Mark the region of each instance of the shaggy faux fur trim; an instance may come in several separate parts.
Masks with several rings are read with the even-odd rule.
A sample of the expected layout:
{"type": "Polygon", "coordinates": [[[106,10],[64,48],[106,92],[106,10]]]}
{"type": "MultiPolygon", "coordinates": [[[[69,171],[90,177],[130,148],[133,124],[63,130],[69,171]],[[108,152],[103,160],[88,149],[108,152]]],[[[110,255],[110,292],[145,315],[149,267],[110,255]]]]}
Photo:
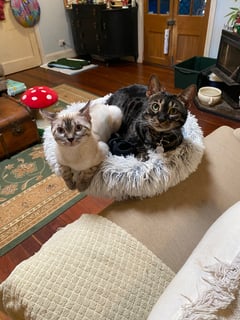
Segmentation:
{"type": "Polygon", "coordinates": [[[204,268],[202,279],[207,283],[208,287],[195,301],[191,301],[182,307],[181,314],[177,319],[180,320],[212,320],[221,319],[218,315],[218,311],[228,308],[232,301],[236,299],[236,293],[239,292],[240,278],[240,253],[230,264],[219,261],[216,265],[210,266],[204,268]]]}
{"type": "MultiPolygon", "coordinates": [[[[150,158],[144,162],[138,160],[133,156],[126,157],[109,154],[94,177],[86,193],[100,197],[112,198],[116,200],[121,200],[129,198],[139,198],[152,197],[166,191],[170,187],[174,186],[183,180],[187,178],[190,174],[196,170],[202,158],[204,150],[203,137],[202,131],[198,124],[197,119],[189,112],[187,120],[183,128],[184,142],[175,150],[170,152],[164,153],[160,150],[153,152],[149,152],[150,158]]],[[[46,158],[49,164],[55,173],[59,175],[59,170],[55,155],[55,142],[51,132],[50,128],[46,128],[44,135],[44,149],[46,158]]],[[[62,112],[67,112],[80,109],[85,103],[74,103],[62,112]]],[[[108,99],[109,95],[93,101],[97,103],[103,103],[108,99]]]]}

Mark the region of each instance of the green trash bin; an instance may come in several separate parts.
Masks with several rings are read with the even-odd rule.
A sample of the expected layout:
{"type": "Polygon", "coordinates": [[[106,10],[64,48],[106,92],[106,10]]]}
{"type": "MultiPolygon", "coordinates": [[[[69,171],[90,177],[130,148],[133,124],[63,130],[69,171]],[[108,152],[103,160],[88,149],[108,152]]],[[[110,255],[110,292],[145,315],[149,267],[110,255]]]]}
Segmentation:
{"type": "Polygon", "coordinates": [[[175,65],[174,67],[175,83],[175,87],[184,89],[185,88],[192,84],[196,84],[198,88],[201,86],[201,83],[203,79],[203,74],[206,74],[208,69],[216,64],[217,59],[205,57],[200,57],[196,56],[175,65]]]}

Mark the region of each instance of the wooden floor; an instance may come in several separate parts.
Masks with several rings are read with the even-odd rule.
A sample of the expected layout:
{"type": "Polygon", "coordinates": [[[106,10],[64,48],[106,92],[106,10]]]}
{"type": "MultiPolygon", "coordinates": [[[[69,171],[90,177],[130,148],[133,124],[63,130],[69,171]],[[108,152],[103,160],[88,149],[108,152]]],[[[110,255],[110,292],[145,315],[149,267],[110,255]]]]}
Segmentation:
{"type": "MultiPolygon", "coordinates": [[[[28,88],[32,86],[40,85],[44,85],[52,87],[63,83],[71,85],[78,88],[84,89],[97,95],[101,96],[114,91],[121,87],[136,83],[147,84],[150,75],[154,73],[158,75],[163,86],[171,93],[177,93],[182,90],[174,88],[174,71],[169,69],[161,68],[156,66],[139,64],[128,62],[119,62],[107,66],[101,63],[99,67],[73,76],[69,76],[59,73],[41,68],[36,68],[10,75],[7,77],[10,79],[24,82],[28,88]]],[[[50,223],[38,231],[2,257],[0,257],[0,282],[2,282],[19,263],[31,256],[40,249],[41,245],[48,240],[57,229],[75,220],[83,213],[98,213],[113,201],[109,199],[99,199],[88,196],[55,219],[50,223]]],[[[228,125],[235,128],[240,126],[240,122],[232,121],[200,111],[194,106],[191,106],[191,112],[196,115],[205,135],[209,134],[218,127],[222,125],[228,125]]]]}

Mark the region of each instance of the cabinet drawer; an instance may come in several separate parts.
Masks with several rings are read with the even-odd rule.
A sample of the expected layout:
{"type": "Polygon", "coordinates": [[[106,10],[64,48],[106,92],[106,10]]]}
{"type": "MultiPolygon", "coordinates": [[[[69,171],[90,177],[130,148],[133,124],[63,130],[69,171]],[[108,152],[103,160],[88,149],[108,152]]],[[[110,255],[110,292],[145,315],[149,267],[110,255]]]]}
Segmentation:
{"type": "Polygon", "coordinates": [[[106,7],[106,5],[100,5],[82,4],[80,5],[74,4],[73,3],[72,8],[73,12],[75,12],[75,16],[76,16],[79,18],[87,18],[85,17],[93,18],[100,14],[101,10],[105,9],[106,7]]]}

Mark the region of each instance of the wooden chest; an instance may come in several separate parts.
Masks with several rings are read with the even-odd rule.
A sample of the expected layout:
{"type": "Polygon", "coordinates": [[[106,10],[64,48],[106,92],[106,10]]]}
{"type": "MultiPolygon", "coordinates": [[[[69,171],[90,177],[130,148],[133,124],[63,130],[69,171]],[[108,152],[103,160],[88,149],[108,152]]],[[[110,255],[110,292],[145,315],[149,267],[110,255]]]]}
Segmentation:
{"type": "Polygon", "coordinates": [[[19,104],[12,99],[5,97],[0,97],[0,159],[6,158],[13,154],[25,149],[29,146],[35,143],[40,142],[40,139],[35,120],[32,115],[30,110],[19,104]]]}

